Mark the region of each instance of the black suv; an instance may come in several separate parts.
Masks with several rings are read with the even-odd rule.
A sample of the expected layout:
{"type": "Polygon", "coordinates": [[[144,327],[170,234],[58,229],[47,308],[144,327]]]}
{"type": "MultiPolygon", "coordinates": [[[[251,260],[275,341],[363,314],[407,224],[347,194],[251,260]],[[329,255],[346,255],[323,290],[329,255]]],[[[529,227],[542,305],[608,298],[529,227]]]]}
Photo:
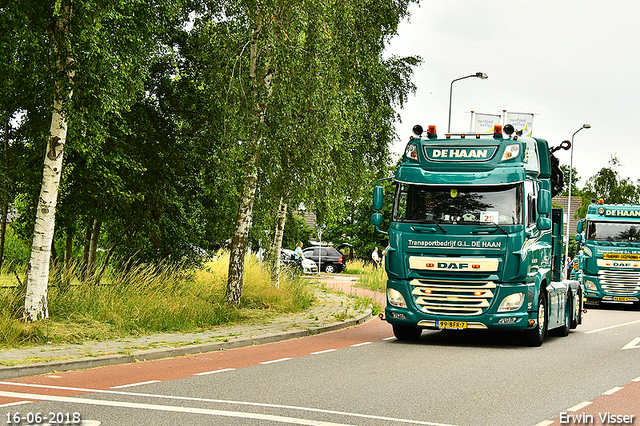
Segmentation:
{"type": "Polygon", "coordinates": [[[345,257],[340,251],[332,247],[311,247],[303,250],[304,256],[314,261],[318,264],[319,269],[329,273],[341,272],[346,268],[345,257]]]}

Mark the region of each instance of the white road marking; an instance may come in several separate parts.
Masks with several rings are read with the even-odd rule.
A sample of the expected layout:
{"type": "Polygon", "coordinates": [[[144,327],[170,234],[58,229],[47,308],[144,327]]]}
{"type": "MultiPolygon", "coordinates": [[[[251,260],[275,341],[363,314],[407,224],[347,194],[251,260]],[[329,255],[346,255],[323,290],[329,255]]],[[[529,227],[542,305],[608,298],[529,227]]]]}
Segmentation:
{"type": "Polygon", "coordinates": [[[233,368],[224,368],[226,369],[221,369],[212,371],[197,373],[194,374],[194,376],[199,376],[212,374],[224,372],[232,371],[236,370],[233,368]]]}
{"type": "Polygon", "coordinates": [[[373,343],[371,342],[362,342],[364,343],[354,344],[350,346],[352,347],[357,347],[367,345],[373,343]]]}
{"type": "Polygon", "coordinates": [[[325,350],[316,352],[312,352],[311,355],[317,355],[337,351],[337,349],[327,349],[329,350],[325,350]]]}
{"type": "Polygon", "coordinates": [[[535,425],[536,426],[546,426],[550,425],[554,423],[554,421],[545,420],[535,425]]]}
{"type": "Polygon", "coordinates": [[[160,383],[160,381],[156,380],[151,380],[153,381],[148,381],[130,384],[122,385],[111,387],[111,389],[120,389],[137,386],[145,385],[147,384],[160,383]]]}
{"type": "Polygon", "coordinates": [[[24,398],[51,401],[102,406],[110,406],[114,407],[163,411],[180,413],[199,414],[218,416],[274,421],[278,422],[314,426],[350,426],[342,424],[279,416],[240,412],[235,412],[219,410],[197,408],[157,405],[115,401],[99,400],[82,398],[32,394],[27,394],[8,392],[0,392],[0,396],[15,398],[24,398]]]}
{"type": "Polygon", "coordinates": [[[593,403],[589,401],[585,401],[572,407],[568,409],[567,408],[567,412],[572,412],[577,411],[593,403]]]}
{"type": "Polygon", "coordinates": [[[0,408],[6,407],[20,405],[25,404],[29,404],[33,401],[18,401],[20,402],[9,403],[0,405],[0,408]]]}
{"type": "Polygon", "coordinates": [[[265,365],[279,362],[291,360],[294,358],[282,358],[280,359],[272,360],[270,361],[260,362],[261,365],[265,365]]]}
{"type": "Polygon", "coordinates": [[[615,387],[603,393],[603,395],[611,395],[623,389],[622,387],[615,387]]]}
{"type": "Polygon", "coordinates": [[[393,340],[397,340],[395,336],[391,336],[391,337],[384,338],[381,340],[386,341],[393,340]]]}
{"type": "Polygon", "coordinates": [[[585,334],[589,334],[607,330],[619,327],[635,324],[640,323],[640,320],[636,321],[615,325],[599,329],[589,331],[584,333],[585,334]]]}
{"type": "Polygon", "coordinates": [[[204,402],[262,407],[269,408],[279,408],[291,410],[295,410],[354,417],[369,419],[380,420],[401,423],[422,425],[429,426],[457,426],[455,425],[405,419],[387,417],[345,412],[330,410],[275,404],[270,404],[236,401],[201,398],[172,396],[173,395],[162,395],[115,391],[70,387],[22,383],[6,382],[0,382],[0,385],[9,385],[23,387],[54,389],[75,391],[93,393],[112,394],[117,395],[143,397],[174,400],[204,402]]]}
{"type": "Polygon", "coordinates": [[[639,382],[640,381],[640,377],[638,377],[634,379],[633,378],[632,382],[639,382]]]}
{"type": "Polygon", "coordinates": [[[638,345],[640,342],[640,338],[636,338],[634,339],[622,348],[622,350],[640,348],[640,346],[638,345]]]}

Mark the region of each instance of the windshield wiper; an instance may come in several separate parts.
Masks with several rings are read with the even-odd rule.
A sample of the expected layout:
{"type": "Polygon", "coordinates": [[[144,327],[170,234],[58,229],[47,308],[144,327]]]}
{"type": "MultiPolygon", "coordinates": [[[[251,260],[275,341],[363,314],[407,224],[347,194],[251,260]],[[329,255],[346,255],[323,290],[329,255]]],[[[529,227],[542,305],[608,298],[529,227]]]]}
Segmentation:
{"type": "Polygon", "coordinates": [[[447,232],[435,219],[431,219],[430,222],[426,222],[428,223],[432,222],[434,224],[444,233],[448,233],[447,232]]]}
{"type": "Polygon", "coordinates": [[[498,228],[502,231],[507,235],[509,234],[507,231],[498,224],[494,222],[482,222],[479,224],[484,225],[493,225],[498,228]]]}

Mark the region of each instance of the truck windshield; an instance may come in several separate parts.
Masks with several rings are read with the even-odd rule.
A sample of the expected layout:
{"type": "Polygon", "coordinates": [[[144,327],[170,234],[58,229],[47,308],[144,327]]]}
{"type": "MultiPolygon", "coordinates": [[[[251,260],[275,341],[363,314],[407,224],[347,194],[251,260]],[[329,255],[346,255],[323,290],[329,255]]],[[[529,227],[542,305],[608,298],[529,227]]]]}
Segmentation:
{"type": "Polygon", "coordinates": [[[587,234],[586,236],[588,240],[612,242],[619,242],[640,241],[640,224],[634,223],[621,223],[603,222],[589,221],[587,227],[587,234]]]}
{"type": "Polygon", "coordinates": [[[458,224],[491,223],[501,225],[518,225],[523,223],[522,204],[523,206],[523,192],[521,183],[507,186],[432,186],[398,183],[396,189],[393,213],[393,220],[399,222],[414,222],[448,224],[458,224]]]}

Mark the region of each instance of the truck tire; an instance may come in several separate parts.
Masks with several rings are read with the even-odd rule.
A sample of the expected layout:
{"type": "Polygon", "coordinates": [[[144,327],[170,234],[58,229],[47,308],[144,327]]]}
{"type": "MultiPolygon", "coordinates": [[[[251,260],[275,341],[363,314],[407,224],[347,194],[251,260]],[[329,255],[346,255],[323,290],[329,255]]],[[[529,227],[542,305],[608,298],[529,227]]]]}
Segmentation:
{"type": "Polygon", "coordinates": [[[393,331],[396,338],[401,341],[418,341],[422,333],[422,328],[415,326],[407,326],[397,325],[393,324],[393,331]]]}
{"type": "Polygon", "coordinates": [[[576,300],[574,301],[573,308],[575,311],[575,318],[574,320],[572,315],[570,326],[571,329],[576,329],[578,325],[582,323],[582,297],[581,290],[578,290],[576,297],[576,300]]]}
{"type": "Polygon", "coordinates": [[[548,313],[547,306],[546,289],[542,289],[539,296],[537,311],[537,326],[533,329],[525,330],[520,337],[520,341],[524,345],[532,347],[537,347],[541,346],[547,333],[548,321],[548,313]]]}

